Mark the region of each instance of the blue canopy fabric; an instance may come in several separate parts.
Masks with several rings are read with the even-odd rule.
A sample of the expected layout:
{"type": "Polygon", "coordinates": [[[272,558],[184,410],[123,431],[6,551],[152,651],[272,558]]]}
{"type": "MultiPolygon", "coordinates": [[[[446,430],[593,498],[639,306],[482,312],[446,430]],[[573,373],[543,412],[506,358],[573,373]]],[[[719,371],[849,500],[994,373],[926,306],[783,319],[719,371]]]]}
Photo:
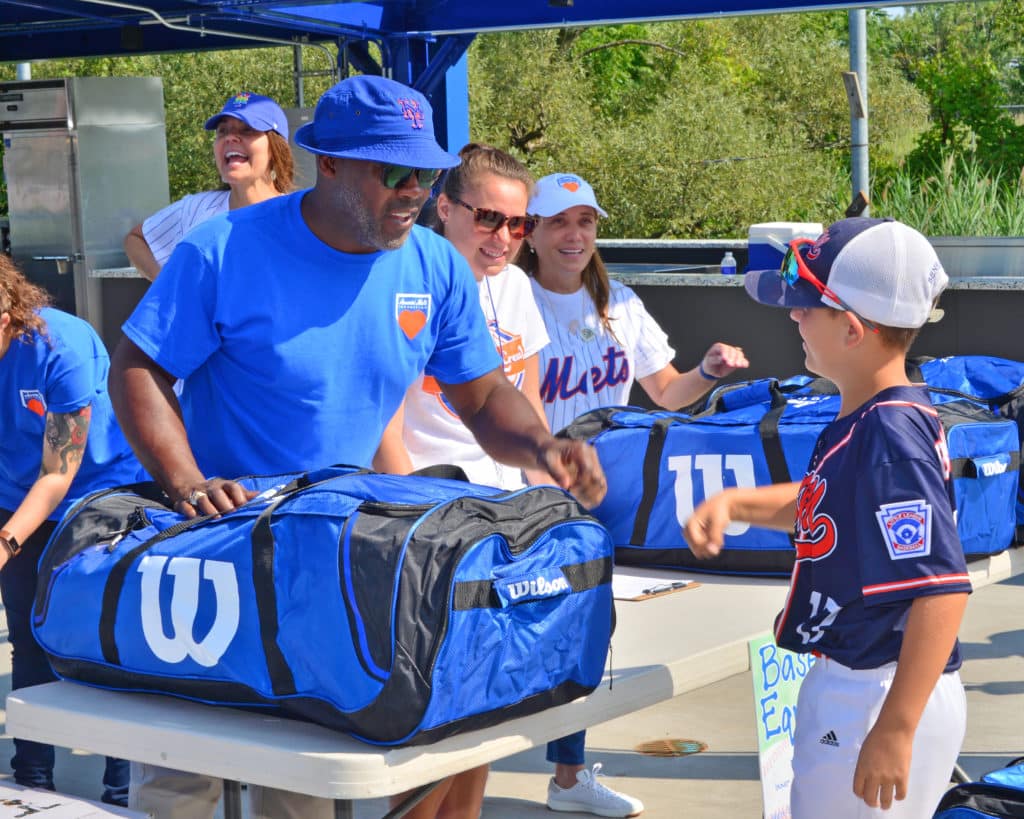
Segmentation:
{"type": "Polygon", "coordinates": [[[0,61],[10,62],[57,58],[252,47],[262,40],[284,44],[302,40],[338,43],[374,41],[399,54],[422,47],[435,48],[449,35],[469,35],[486,31],[660,20],[892,5],[888,3],[852,3],[842,0],[635,0],[520,0],[501,3],[482,3],[477,0],[377,0],[373,2],[312,3],[305,0],[81,0],[0,0],[0,61]]]}

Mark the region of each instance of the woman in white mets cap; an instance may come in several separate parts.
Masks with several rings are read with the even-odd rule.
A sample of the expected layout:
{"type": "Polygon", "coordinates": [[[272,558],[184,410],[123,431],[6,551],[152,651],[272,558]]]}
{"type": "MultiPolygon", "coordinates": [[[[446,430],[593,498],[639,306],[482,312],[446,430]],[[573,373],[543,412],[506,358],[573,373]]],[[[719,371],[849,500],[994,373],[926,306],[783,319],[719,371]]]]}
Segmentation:
{"type": "Polygon", "coordinates": [[[676,355],[665,334],[630,288],[610,279],[596,247],[598,222],[608,214],[599,206],[592,187],[578,175],[558,172],[538,180],[527,211],[541,218],[516,262],[532,277],[536,301],[544,318],[551,342],[540,354],[541,395],[552,431],[562,429],[584,412],[604,406],[628,404],[633,381],[637,380],[652,402],[672,411],[694,403],[720,379],[749,364],[740,348],[717,342],[711,345],[696,366],[680,373],[672,363],[676,355]]]}
{"type": "MultiPolygon", "coordinates": [[[[552,431],[563,429],[582,413],[602,407],[628,404],[635,379],[656,405],[673,410],[689,405],[706,393],[719,379],[749,364],[741,348],[714,342],[695,367],[680,373],[672,363],[676,355],[665,334],[632,289],[610,279],[596,247],[599,219],[608,215],[599,205],[592,187],[577,174],[555,173],[538,180],[526,211],[539,220],[515,262],[531,276],[535,299],[551,341],[539,354],[540,396],[552,431]]],[[[551,809],[584,811],[606,816],[635,816],[644,809],[639,800],[612,791],[595,781],[600,764],[587,771],[584,762],[584,731],[548,744],[547,760],[555,764],[555,775],[549,784],[547,803],[551,809]]]]}
{"type": "Polygon", "coordinates": [[[221,110],[206,121],[204,129],[215,132],[213,147],[215,164],[224,186],[220,189],[188,195],[162,209],[134,227],[125,238],[124,249],[130,261],[140,273],[150,280],[155,279],[176,246],[193,227],[216,215],[265,200],[288,192],[293,188],[294,163],[288,140],[288,121],[281,107],[272,98],[248,92],[241,92],[228,98],[221,110]]]}

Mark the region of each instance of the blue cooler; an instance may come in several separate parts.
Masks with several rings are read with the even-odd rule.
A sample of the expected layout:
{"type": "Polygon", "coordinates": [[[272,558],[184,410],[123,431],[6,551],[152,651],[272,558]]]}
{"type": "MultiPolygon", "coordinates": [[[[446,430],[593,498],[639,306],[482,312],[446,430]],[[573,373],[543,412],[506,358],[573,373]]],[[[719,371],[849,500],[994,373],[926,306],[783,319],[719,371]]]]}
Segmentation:
{"type": "Polygon", "coordinates": [[[771,222],[751,225],[748,234],[748,264],[744,272],[751,270],[771,269],[776,270],[781,266],[788,242],[796,238],[807,238],[816,239],[823,231],[822,223],[771,222]]]}

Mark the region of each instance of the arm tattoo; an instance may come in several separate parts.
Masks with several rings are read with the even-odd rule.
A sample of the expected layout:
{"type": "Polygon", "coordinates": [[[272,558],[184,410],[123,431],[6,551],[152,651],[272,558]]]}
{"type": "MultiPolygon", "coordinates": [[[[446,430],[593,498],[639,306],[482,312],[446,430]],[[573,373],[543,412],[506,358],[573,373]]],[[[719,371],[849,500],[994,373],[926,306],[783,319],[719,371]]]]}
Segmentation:
{"type": "Polygon", "coordinates": [[[68,413],[47,413],[44,437],[44,450],[39,476],[56,472],[66,474],[72,466],[81,463],[86,443],[91,419],[91,405],[68,413]]]}

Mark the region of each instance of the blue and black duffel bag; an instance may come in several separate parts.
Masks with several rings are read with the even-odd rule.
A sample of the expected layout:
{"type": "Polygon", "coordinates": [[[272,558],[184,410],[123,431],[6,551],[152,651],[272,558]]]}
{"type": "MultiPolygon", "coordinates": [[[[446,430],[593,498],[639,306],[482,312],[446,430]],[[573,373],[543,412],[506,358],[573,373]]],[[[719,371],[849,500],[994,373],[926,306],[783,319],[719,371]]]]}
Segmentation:
{"type": "Polygon", "coordinates": [[[241,480],[262,495],[229,515],[188,520],[174,512],[154,483],[97,492],[74,507],[59,525],[41,558],[33,630],[56,672],[64,678],[114,689],[160,692],[216,704],[274,708],[382,744],[415,744],[490,725],[569,701],[594,690],[603,676],[612,623],[612,545],[606,529],[560,489],[544,486],[508,493],[459,481],[415,476],[389,476],[337,467],[301,475],[241,480]]]}
{"type": "MultiPolygon", "coordinates": [[[[700,502],[727,487],[752,487],[802,479],[819,433],[837,415],[841,401],[831,382],[800,376],[783,381],[768,379],[725,385],[710,396],[705,409],[694,415],[627,408],[607,408],[584,414],[559,434],[592,442],[609,477],[610,492],[592,513],[609,528],[616,546],[616,561],[623,564],[650,565],[707,572],[765,575],[789,575],[795,555],[789,534],[733,522],[726,530],[724,550],[711,560],[698,560],[687,548],[680,529],[700,502]]],[[[1020,445],[1016,423],[992,413],[983,401],[947,393],[935,396],[936,408],[947,432],[958,511],[958,528],[965,553],[970,557],[1001,552],[1014,541],[1015,505],[1019,485],[1020,445]]]]}
{"type": "MultiPolygon", "coordinates": [[[[908,363],[908,372],[913,380],[926,382],[933,390],[933,401],[937,403],[943,400],[966,398],[982,402],[994,413],[1017,423],[1019,440],[1024,444],[1024,362],[989,356],[974,355],[939,358],[917,358],[908,363]]],[[[1024,476],[1019,483],[1016,507],[1017,541],[1024,542],[1024,476]]]]}
{"type": "Polygon", "coordinates": [[[949,790],[941,800],[932,819],[1024,819],[1024,757],[1012,761],[1005,767],[984,775],[980,781],[960,784],[949,790]]]}

